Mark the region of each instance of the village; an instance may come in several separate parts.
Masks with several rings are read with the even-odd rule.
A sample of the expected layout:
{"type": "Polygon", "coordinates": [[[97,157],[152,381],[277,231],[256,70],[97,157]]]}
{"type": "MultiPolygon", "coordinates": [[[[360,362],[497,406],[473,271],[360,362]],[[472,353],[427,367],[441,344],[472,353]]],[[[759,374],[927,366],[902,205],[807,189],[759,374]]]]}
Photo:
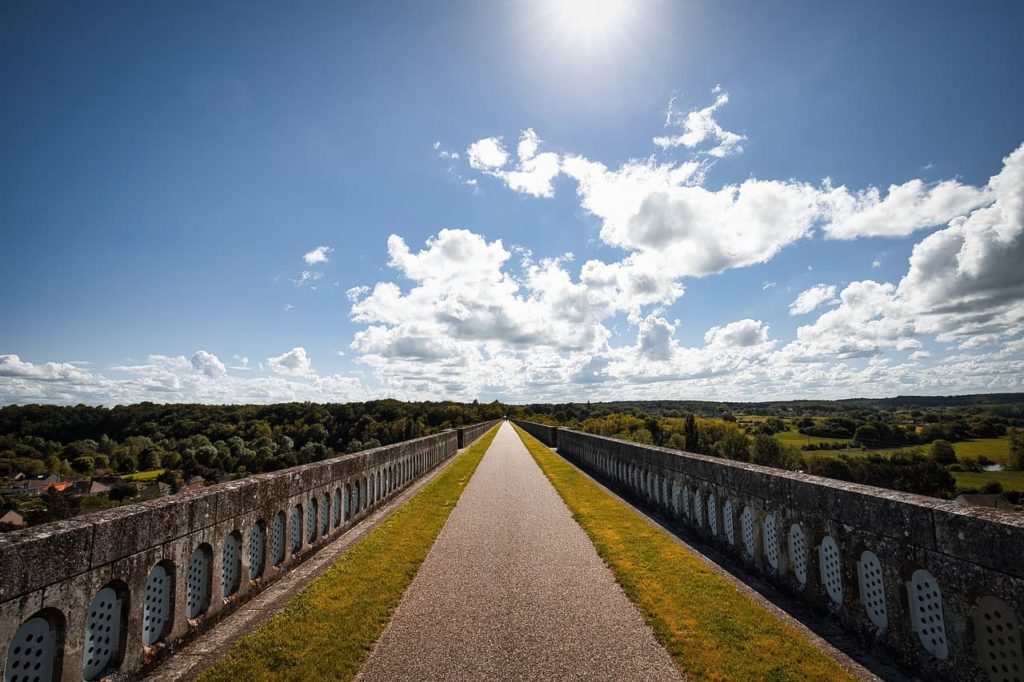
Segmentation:
{"type": "Polygon", "coordinates": [[[126,476],[98,476],[75,480],[64,480],[57,472],[31,477],[20,472],[0,486],[0,532],[14,530],[39,523],[66,518],[101,510],[203,488],[207,481],[201,476],[193,476],[183,481],[159,470],[126,476]]]}

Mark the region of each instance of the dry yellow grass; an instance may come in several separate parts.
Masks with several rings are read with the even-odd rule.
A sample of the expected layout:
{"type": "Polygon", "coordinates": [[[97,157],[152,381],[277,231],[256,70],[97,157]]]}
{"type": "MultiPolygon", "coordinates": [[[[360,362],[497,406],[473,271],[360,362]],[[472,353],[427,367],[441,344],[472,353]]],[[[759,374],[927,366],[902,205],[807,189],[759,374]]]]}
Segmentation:
{"type": "Polygon", "coordinates": [[[517,427],[521,439],[614,573],[629,598],[636,605],[687,679],[718,680],[843,680],[853,679],[839,664],[811,643],[803,634],[736,589],[727,579],[713,571],[690,551],[671,538],[666,531],[647,522],[630,507],[617,500],[559,456],[517,427]]]}

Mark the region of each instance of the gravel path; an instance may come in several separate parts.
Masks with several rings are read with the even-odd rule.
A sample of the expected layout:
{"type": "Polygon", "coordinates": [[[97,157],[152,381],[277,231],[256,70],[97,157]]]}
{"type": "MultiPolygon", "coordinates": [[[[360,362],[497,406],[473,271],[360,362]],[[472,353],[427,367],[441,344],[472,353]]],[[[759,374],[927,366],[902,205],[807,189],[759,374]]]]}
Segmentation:
{"type": "Polygon", "coordinates": [[[500,430],[361,673],[360,680],[680,680],[679,672],[614,579],[508,422],[500,430]]]}

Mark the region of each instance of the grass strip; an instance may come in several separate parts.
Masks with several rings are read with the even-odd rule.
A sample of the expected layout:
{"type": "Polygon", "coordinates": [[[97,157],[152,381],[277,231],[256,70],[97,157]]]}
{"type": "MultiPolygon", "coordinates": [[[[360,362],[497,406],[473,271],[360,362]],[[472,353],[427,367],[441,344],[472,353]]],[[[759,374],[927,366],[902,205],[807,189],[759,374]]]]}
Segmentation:
{"type": "Polygon", "coordinates": [[[653,525],[527,433],[516,427],[520,438],[588,536],[625,591],[687,679],[716,680],[849,680],[854,678],[797,630],[739,591],[729,580],[711,570],[690,550],[676,542],[665,530],[653,525]]]}
{"type": "Polygon", "coordinates": [[[317,679],[348,680],[356,674],[389,621],[404,592],[413,579],[497,432],[495,427],[461,454],[440,475],[346,553],[329,569],[309,585],[279,613],[253,633],[241,639],[224,658],[199,676],[204,682],[252,680],[306,680],[317,679]]]}

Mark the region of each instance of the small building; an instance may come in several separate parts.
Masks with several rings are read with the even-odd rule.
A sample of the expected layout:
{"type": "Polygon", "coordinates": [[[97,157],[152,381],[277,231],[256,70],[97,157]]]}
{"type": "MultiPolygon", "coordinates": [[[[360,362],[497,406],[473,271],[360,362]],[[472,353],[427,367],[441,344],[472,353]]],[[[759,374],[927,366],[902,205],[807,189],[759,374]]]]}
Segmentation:
{"type": "Polygon", "coordinates": [[[56,474],[51,473],[46,475],[24,481],[25,486],[23,494],[34,495],[40,495],[48,489],[55,486],[58,492],[59,492],[70,486],[70,482],[61,481],[60,477],[56,474]]]}
{"type": "Polygon", "coordinates": [[[18,528],[24,527],[26,525],[24,519],[21,514],[13,510],[7,510],[0,518],[0,526],[6,525],[18,528]]]}
{"type": "Polygon", "coordinates": [[[987,494],[965,493],[957,496],[953,501],[957,504],[968,506],[981,506],[999,509],[1005,509],[1010,510],[1014,509],[1014,505],[1007,500],[1002,493],[987,494]]]}
{"type": "Polygon", "coordinates": [[[76,495],[85,496],[94,495],[109,492],[111,487],[96,480],[91,481],[76,481],[72,486],[72,493],[76,495]]]}
{"type": "Polygon", "coordinates": [[[142,489],[140,494],[143,499],[152,499],[166,495],[171,492],[171,486],[165,483],[159,482],[153,482],[142,489]]]}

